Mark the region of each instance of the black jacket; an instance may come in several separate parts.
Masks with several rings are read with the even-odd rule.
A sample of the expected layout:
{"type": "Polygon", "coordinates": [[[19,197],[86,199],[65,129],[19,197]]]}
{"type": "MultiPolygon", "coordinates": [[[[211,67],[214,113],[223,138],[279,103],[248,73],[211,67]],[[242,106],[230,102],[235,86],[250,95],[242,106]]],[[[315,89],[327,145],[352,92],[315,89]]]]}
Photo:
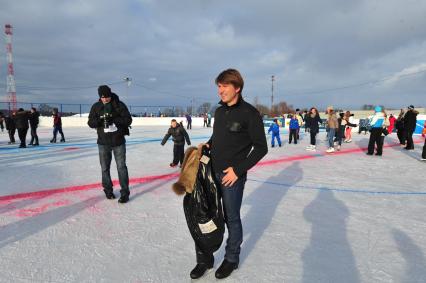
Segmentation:
{"type": "Polygon", "coordinates": [[[416,123],[417,117],[418,112],[414,110],[410,110],[408,111],[407,111],[404,117],[404,128],[408,131],[414,131],[416,127],[416,123]]]}
{"type": "Polygon", "coordinates": [[[28,124],[29,117],[29,113],[26,111],[17,111],[15,117],[14,117],[16,129],[28,129],[29,127],[29,122],[28,124]]]}
{"type": "Polygon", "coordinates": [[[305,121],[306,125],[306,127],[310,129],[310,132],[314,133],[318,133],[319,131],[319,126],[322,122],[320,116],[318,115],[311,117],[311,115],[308,115],[305,121]]]}
{"type": "Polygon", "coordinates": [[[31,128],[37,128],[37,127],[39,123],[39,116],[40,116],[39,112],[35,111],[35,112],[29,114],[29,120],[31,128]]]}
{"type": "Polygon", "coordinates": [[[104,119],[100,117],[105,115],[105,106],[100,100],[93,105],[90,111],[88,122],[89,127],[97,129],[98,138],[97,143],[101,145],[119,146],[125,143],[124,135],[129,135],[129,129],[128,129],[132,122],[132,118],[125,104],[119,100],[119,97],[113,92],[112,97],[110,104],[111,108],[110,118],[107,119],[107,124],[111,125],[110,124],[114,123],[117,127],[117,131],[110,133],[104,133],[104,119]]]}
{"type": "Polygon", "coordinates": [[[238,101],[235,105],[229,106],[220,101],[221,106],[215,111],[213,132],[212,136],[208,142],[211,147],[212,164],[215,172],[220,172],[229,167],[233,167],[234,171],[237,176],[241,176],[245,173],[264,157],[268,151],[263,121],[260,114],[255,107],[246,102],[240,97],[238,101]]]}
{"type": "Polygon", "coordinates": [[[16,130],[16,127],[14,118],[10,116],[8,116],[5,118],[5,122],[6,130],[11,131],[16,130]]]}
{"type": "Polygon", "coordinates": [[[178,123],[177,122],[177,126],[175,128],[171,127],[169,128],[167,133],[164,137],[160,145],[164,145],[170,137],[171,135],[173,141],[175,145],[184,145],[186,139],[187,144],[191,146],[191,143],[188,135],[186,131],[182,125],[178,123]]]}

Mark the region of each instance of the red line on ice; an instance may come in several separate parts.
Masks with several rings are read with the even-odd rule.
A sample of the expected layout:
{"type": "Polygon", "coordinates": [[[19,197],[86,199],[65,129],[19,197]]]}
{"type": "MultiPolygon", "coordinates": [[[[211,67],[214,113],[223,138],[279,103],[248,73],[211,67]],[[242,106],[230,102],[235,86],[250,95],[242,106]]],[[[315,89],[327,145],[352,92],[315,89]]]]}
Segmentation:
{"type": "MultiPolygon", "coordinates": [[[[0,196],[0,201],[7,201],[26,198],[40,197],[44,197],[56,194],[60,194],[65,193],[79,191],[94,189],[102,187],[102,183],[93,183],[91,184],[81,185],[77,186],[73,186],[55,189],[49,189],[31,192],[25,193],[16,194],[12,195],[0,196]]],[[[133,178],[129,180],[129,184],[132,185],[146,183],[158,180],[172,179],[178,176],[180,173],[173,173],[169,174],[149,176],[137,178],[133,178]]],[[[112,185],[119,185],[119,180],[114,180],[112,185]]]]}

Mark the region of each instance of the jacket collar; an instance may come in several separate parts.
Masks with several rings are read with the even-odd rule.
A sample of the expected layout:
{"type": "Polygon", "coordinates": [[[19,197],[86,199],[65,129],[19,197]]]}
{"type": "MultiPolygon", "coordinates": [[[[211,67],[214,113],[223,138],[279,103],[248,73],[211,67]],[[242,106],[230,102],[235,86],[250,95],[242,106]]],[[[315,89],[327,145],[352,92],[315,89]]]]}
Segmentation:
{"type": "Polygon", "coordinates": [[[226,107],[231,108],[239,106],[244,100],[243,99],[241,94],[238,94],[239,96],[237,101],[236,104],[232,105],[233,106],[228,106],[227,103],[226,103],[221,100],[217,103],[219,104],[226,107]]]}

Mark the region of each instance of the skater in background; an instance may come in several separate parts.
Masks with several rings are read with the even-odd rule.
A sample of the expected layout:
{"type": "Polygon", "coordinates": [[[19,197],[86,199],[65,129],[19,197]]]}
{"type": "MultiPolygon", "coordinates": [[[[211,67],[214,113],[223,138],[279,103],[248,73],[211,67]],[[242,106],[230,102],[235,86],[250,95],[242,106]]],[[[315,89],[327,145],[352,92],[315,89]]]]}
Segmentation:
{"type": "Polygon", "coordinates": [[[376,153],[377,157],[382,155],[383,147],[383,138],[382,140],[383,129],[385,117],[384,113],[381,107],[376,105],[375,109],[375,113],[369,120],[369,124],[371,127],[371,132],[369,140],[368,149],[367,155],[373,155],[374,153],[375,147],[376,145],[376,153]]]}
{"type": "Polygon", "coordinates": [[[336,131],[334,142],[337,146],[336,148],[338,152],[339,151],[340,151],[342,143],[343,138],[345,134],[346,124],[347,126],[347,121],[348,120],[344,119],[345,115],[344,113],[339,113],[338,122],[338,127],[336,131]]]}
{"type": "MultiPolygon", "coordinates": [[[[425,142],[423,147],[421,159],[419,160],[423,161],[426,161],[426,140],[425,138],[425,142]]],[[[426,126],[426,121],[425,124],[426,126]]]]}
{"type": "Polygon", "coordinates": [[[295,117],[297,118],[299,127],[297,130],[297,140],[301,139],[300,138],[300,134],[299,136],[300,130],[300,129],[304,124],[304,119],[302,114],[301,113],[299,108],[297,108],[296,111],[295,117]]]}
{"type": "Polygon", "coordinates": [[[102,185],[107,199],[116,199],[113,190],[113,185],[110,174],[110,168],[113,152],[117,168],[120,186],[121,187],[120,194],[119,203],[124,203],[128,202],[130,193],[128,171],[126,164],[126,142],[125,135],[129,135],[129,127],[132,122],[132,118],[127,107],[111,89],[106,85],[102,85],[98,87],[99,100],[92,105],[88,120],[88,127],[96,129],[98,138],[97,141],[102,174],[102,185]]]}
{"type": "Polygon", "coordinates": [[[28,111],[24,110],[23,108],[19,108],[14,118],[15,122],[16,129],[18,130],[18,135],[20,140],[20,144],[19,148],[26,148],[26,138],[29,126],[29,115],[28,111]]]}
{"type": "Polygon", "coordinates": [[[365,119],[360,119],[359,121],[359,125],[358,134],[361,134],[361,132],[364,132],[364,135],[366,135],[368,130],[367,128],[368,126],[368,118],[363,118],[365,119]]]}
{"type": "Polygon", "coordinates": [[[184,157],[184,151],[185,141],[187,142],[188,146],[192,144],[191,143],[188,135],[186,131],[183,126],[174,119],[172,119],[171,122],[171,126],[168,130],[161,143],[162,147],[167,142],[171,135],[174,143],[173,154],[173,160],[171,164],[170,162],[170,167],[176,167],[180,162],[180,165],[182,165],[184,157]]]}
{"type": "Polygon", "coordinates": [[[4,125],[5,117],[3,113],[4,112],[0,112],[0,128],[3,133],[4,129],[4,125]]]}
{"type": "Polygon", "coordinates": [[[35,107],[32,107],[30,111],[29,119],[30,125],[31,140],[29,144],[30,145],[35,146],[39,146],[39,141],[37,133],[37,129],[39,122],[39,118],[40,114],[39,113],[36,109],[35,107]]]}
{"type": "Polygon", "coordinates": [[[60,142],[65,142],[64,133],[63,135],[62,126],[62,122],[60,114],[58,113],[58,109],[56,108],[54,108],[52,112],[53,124],[53,137],[50,141],[50,143],[56,143],[57,141],[57,133],[59,132],[61,136],[60,142]]]}
{"type": "Polygon", "coordinates": [[[208,121],[207,122],[207,127],[211,127],[211,121],[212,117],[210,113],[208,113],[207,116],[208,121]]]}
{"type": "Polygon", "coordinates": [[[318,111],[315,107],[313,107],[309,110],[309,114],[305,120],[305,124],[310,134],[310,145],[306,146],[306,150],[315,151],[316,149],[316,136],[319,132],[319,127],[322,122],[318,111]]]}
{"type": "Polygon", "coordinates": [[[392,115],[394,114],[390,114],[388,120],[389,118],[389,125],[388,130],[389,134],[393,134],[392,133],[395,127],[396,118],[392,115]]]}
{"type": "Polygon", "coordinates": [[[395,123],[395,127],[397,131],[397,136],[401,147],[405,147],[406,143],[405,138],[404,117],[405,113],[403,109],[402,108],[399,114],[395,123]]]}
{"type": "Polygon", "coordinates": [[[15,121],[14,117],[16,116],[16,112],[11,112],[13,113],[5,118],[5,123],[6,129],[8,132],[9,137],[9,141],[8,144],[14,144],[15,142],[15,136],[16,128],[15,121]]]}
{"type": "Polygon", "coordinates": [[[336,132],[338,129],[338,121],[336,115],[332,106],[328,106],[330,107],[327,107],[327,112],[326,112],[328,116],[327,119],[327,128],[329,129],[328,134],[328,143],[329,147],[326,151],[327,153],[331,153],[335,151],[334,146],[334,139],[336,132]]]}
{"type": "Polygon", "coordinates": [[[190,114],[188,113],[184,116],[186,117],[187,125],[187,129],[191,130],[192,128],[192,118],[190,114]]]}
{"type": "Polygon", "coordinates": [[[290,118],[289,129],[290,133],[289,134],[289,144],[293,143],[292,142],[292,140],[294,140],[294,144],[297,144],[298,136],[298,134],[297,134],[300,127],[297,116],[299,116],[295,114],[290,114],[290,118]]]}
{"type": "Polygon", "coordinates": [[[275,147],[275,140],[276,138],[279,147],[281,147],[282,146],[280,137],[279,128],[278,120],[276,119],[273,120],[274,123],[272,123],[268,130],[268,134],[272,132],[271,142],[271,146],[272,148],[275,147]]]}
{"type": "Polygon", "coordinates": [[[405,149],[408,150],[414,150],[414,148],[413,137],[412,137],[416,127],[416,122],[417,118],[416,118],[419,112],[415,110],[413,105],[410,105],[404,117],[404,127],[405,131],[406,145],[405,149]]]}
{"type": "Polygon", "coordinates": [[[345,114],[344,118],[346,121],[346,127],[344,136],[345,138],[344,142],[347,143],[353,142],[352,141],[352,128],[357,126],[354,122],[354,117],[353,119],[354,114],[351,114],[350,111],[346,111],[345,114]]]}
{"type": "Polygon", "coordinates": [[[305,110],[303,115],[303,119],[304,123],[305,132],[308,132],[309,130],[309,128],[307,124],[307,119],[309,119],[308,116],[309,118],[309,114],[307,110],[305,110]]]}
{"type": "Polygon", "coordinates": [[[208,118],[207,113],[204,113],[203,116],[203,127],[208,127],[208,118]]]}

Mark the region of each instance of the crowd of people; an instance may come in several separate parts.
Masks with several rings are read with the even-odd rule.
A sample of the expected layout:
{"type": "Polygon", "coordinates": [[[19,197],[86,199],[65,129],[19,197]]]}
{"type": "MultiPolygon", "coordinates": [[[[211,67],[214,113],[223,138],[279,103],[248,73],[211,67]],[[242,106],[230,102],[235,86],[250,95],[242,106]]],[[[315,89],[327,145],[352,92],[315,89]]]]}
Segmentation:
{"type": "MultiPolygon", "coordinates": [[[[387,114],[384,108],[380,106],[376,106],[374,110],[374,114],[365,118],[359,119],[358,123],[355,123],[354,115],[349,111],[337,113],[332,106],[327,107],[325,114],[325,119],[321,118],[317,108],[313,107],[303,113],[297,108],[295,112],[287,114],[289,135],[288,144],[292,143],[297,144],[300,128],[304,128],[306,133],[310,134],[310,143],[305,149],[309,151],[317,151],[316,138],[322,124],[325,124],[326,136],[328,147],[325,152],[330,153],[341,150],[342,143],[348,143],[352,142],[352,133],[354,128],[358,127],[358,134],[370,132],[367,155],[374,155],[381,156],[383,152],[383,148],[384,138],[395,131],[401,146],[406,150],[414,150],[413,135],[416,128],[416,124],[418,112],[413,105],[409,105],[406,110],[402,109],[397,118],[392,114],[387,114]]],[[[271,147],[275,147],[275,140],[280,148],[282,146],[280,134],[280,124],[278,119],[274,119],[268,130],[268,134],[272,134],[271,139],[271,147]]],[[[426,162],[426,140],[423,150],[421,160],[426,162]]],[[[421,136],[426,137],[426,122],[421,136]]]]}
{"type": "MultiPolygon", "coordinates": [[[[39,139],[37,133],[37,129],[39,124],[39,120],[40,114],[34,106],[29,110],[25,110],[22,108],[20,108],[16,111],[12,111],[10,115],[7,116],[0,112],[0,122],[1,130],[4,131],[4,123],[7,133],[8,131],[9,140],[8,144],[16,144],[15,136],[17,130],[18,136],[20,141],[19,148],[27,148],[27,136],[29,128],[30,130],[31,139],[28,145],[33,146],[39,146],[39,139]]],[[[65,138],[62,129],[62,120],[57,108],[54,108],[52,112],[53,124],[53,137],[50,141],[50,143],[56,143],[56,138],[58,131],[61,135],[60,142],[65,142],[65,138]]]]}

